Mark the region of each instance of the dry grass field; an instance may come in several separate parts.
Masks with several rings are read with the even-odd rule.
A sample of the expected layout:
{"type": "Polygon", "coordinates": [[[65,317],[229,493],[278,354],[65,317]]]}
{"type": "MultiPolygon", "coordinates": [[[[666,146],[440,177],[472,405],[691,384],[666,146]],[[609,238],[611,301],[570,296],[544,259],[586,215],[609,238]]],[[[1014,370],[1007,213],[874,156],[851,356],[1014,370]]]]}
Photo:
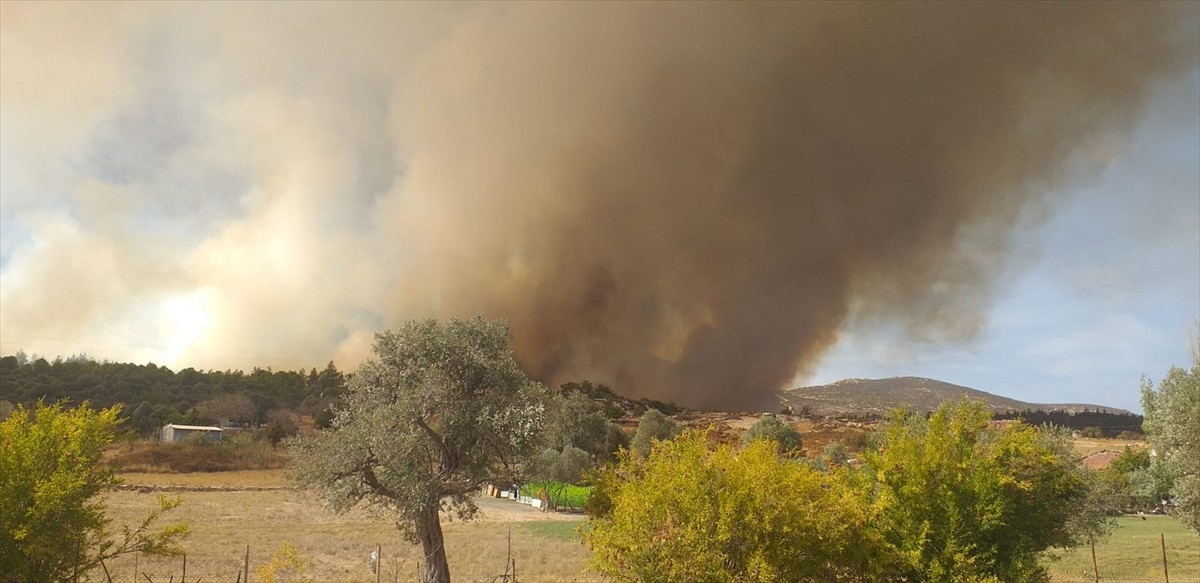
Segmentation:
{"type": "MultiPolygon", "coordinates": [[[[155,503],[157,491],[182,498],[183,504],[166,518],[189,521],[193,532],[183,545],[187,551],[187,581],[195,583],[235,583],[243,564],[246,545],[250,547],[251,581],[258,582],[257,567],[267,562],[281,543],[291,543],[309,563],[303,578],[287,580],[341,583],[374,582],[367,560],[377,544],[383,546],[383,581],[415,581],[420,547],[402,542],[391,520],[361,510],[338,516],[325,511],[314,496],[285,488],[282,469],[262,469],[203,473],[121,473],[128,488],[105,495],[113,525],[136,524],[155,503]]],[[[510,544],[520,582],[604,581],[585,567],[591,553],[573,532],[585,523],[580,515],[549,514],[505,500],[481,498],[479,519],[468,523],[446,519],[443,523],[453,580],[491,582],[504,572],[510,544]]],[[[1125,526],[1097,548],[1105,581],[1157,581],[1153,573],[1161,574],[1161,558],[1154,562],[1158,531],[1167,532],[1169,552],[1173,567],[1171,580],[1200,583],[1200,542],[1173,520],[1152,516],[1150,521],[1125,520],[1125,526]]],[[[156,583],[181,580],[182,559],[154,560],[139,558],[126,557],[108,564],[114,582],[156,583]]],[[[1056,582],[1083,581],[1090,568],[1090,555],[1082,549],[1050,565],[1056,582]]],[[[804,427],[809,446],[863,432],[861,428],[809,426],[804,427]]],[[[1127,445],[1145,447],[1144,442],[1077,439],[1076,450],[1080,455],[1100,450],[1119,451],[1127,445]]],[[[92,581],[104,581],[103,572],[91,573],[92,581]]],[[[733,419],[746,426],[749,419],[733,419]]]]}
{"type": "MultiPolygon", "coordinates": [[[[250,546],[251,581],[258,581],[256,567],[266,562],[282,542],[291,543],[310,564],[303,580],[326,582],[374,582],[375,577],[368,568],[368,557],[377,544],[382,545],[384,562],[383,581],[414,581],[421,554],[419,547],[402,541],[390,520],[358,511],[339,516],[326,512],[313,496],[287,489],[172,491],[168,494],[181,496],[183,504],[167,517],[190,522],[193,533],[184,544],[187,551],[187,582],[234,583],[243,564],[246,545],[250,546]]],[[[600,576],[586,571],[585,564],[590,553],[571,533],[583,521],[581,516],[547,514],[512,501],[480,498],[481,514],[475,522],[443,521],[452,576],[457,581],[491,581],[505,570],[510,529],[512,553],[520,581],[536,582],[600,581],[600,576]]],[[[248,487],[257,488],[282,486],[280,470],[198,474],[123,474],[129,485],[164,485],[176,488],[248,487]]],[[[137,491],[109,492],[106,502],[115,525],[136,523],[154,504],[156,493],[137,491]]],[[[144,574],[155,582],[179,581],[182,574],[182,559],[150,560],[141,557],[137,564],[137,582],[148,583],[144,574]]],[[[107,565],[115,583],[135,581],[134,558],[123,558],[107,565]]],[[[92,581],[103,581],[102,572],[93,572],[92,581]]]]}
{"type": "Polygon", "coordinates": [[[1135,440],[1126,440],[1111,438],[1090,438],[1078,437],[1073,440],[1074,452],[1081,457],[1101,451],[1110,451],[1121,452],[1127,447],[1134,449],[1144,449],[1148,447],[1147,441],[1135,440]]]}

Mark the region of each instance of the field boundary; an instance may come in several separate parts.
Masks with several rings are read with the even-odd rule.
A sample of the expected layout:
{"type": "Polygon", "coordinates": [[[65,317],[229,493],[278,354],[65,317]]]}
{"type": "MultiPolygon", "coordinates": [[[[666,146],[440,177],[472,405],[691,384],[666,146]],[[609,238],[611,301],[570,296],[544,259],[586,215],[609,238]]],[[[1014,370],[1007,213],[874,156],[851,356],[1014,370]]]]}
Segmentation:
{"type": "Polygon", "coordinates": [[[129,491],[141,493],[166,492],[235,492],[244,491],[255,492],[292,490],[286,486],[213,486],[191,485],[156,485],[134,484],[120,484],[111,488],[116,491],[129,491]]]}

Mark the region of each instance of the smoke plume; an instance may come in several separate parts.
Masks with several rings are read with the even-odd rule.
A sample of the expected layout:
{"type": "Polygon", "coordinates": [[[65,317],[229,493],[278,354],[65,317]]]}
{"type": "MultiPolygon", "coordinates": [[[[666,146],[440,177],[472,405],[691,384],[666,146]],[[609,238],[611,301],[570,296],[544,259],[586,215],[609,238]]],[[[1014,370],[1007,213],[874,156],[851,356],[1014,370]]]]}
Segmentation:
{"type": "MultiPolygon", "coordinates": [[[[1156,83],[1196,68],[1198,9],[1195,3],[687,3],[540,3],[456,7],[353,5],[249,6],[236,16],[191,4],[119,21],[129,33],[57,40],[105,44],[97,59],[133,52],[141,60],[120,62],[121,83],[100,75],[106,99],[89,101],[81,128],[57,133],[91,153],[119,119],[165,141],[169,154],[149,152],[102,175],[134,208],[107,221],[95,220],[75,185],[62,186],[73,212],[31,223],[43,243],[6,246],[3,319],[7,347],[41,323],[60,337],[102,337],[145,301],[183,301],[206,315],[189,333],[162,323],[154,334],[181,341],[177,356],[210,363],[269,354],[280,364],[317,354],[362,359],[370,331],[414,317],[483,314],[509,320],[517,356],[532,374],[550,383],[589,377],[629,394],[717,408],[760,406],[779,388],[813,368],[847,326],[898,324],[916,341],[968,340],[985,322],[989,301],[1021,259],[1011,252],[1020,232],[1050,210],[1055,195],[1094,176],[1133,126],[1156,83]],[[87,302],[69,301],[65,274],[32,266],[70,254],[71,245],[108,251],[113,270],[87,261],[87,302]],[[153,101],[157,119],[138,118],[139,96],[153,101]],[[146,216],[163,217],[173,228],[144,231],[146,216]]],[[[5,53],[29,22],[5,4],[5,53]]],[[[5,58],[4,83],[24,87],[17,64],[5,58]]],[[[19,98],[5,90],[5,126],[19,98]]],[[[17,206],[5,183],[5,214],[17,206]]]]}

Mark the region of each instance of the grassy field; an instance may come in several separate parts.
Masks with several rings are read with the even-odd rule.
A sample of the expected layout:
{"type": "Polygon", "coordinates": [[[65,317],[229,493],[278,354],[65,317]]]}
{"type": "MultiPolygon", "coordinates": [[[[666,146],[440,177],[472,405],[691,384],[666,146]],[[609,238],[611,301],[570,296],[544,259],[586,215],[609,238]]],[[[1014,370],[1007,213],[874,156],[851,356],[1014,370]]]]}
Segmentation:
{"type": "MultiPolygon", "coordinates": [[[[1120,526],[1108,539],[1096,544],[1097,563],[1102,582],[1110,583],[1129,582],[1147,583],[1164,581],[1160,535],[1165,536],[1170,582],[1175,583],[1200,583],[1200,537],[1173,518],[1162,516],[1148,516],[1146,520],[1135,517],[1118,518],[1120,526]]],[[[1055,583],[1090,583],[1096,580],[1089,548],[1085,547],[1063,554],[1060,560],[1049,564],[1055,583]]]]}
{"type": "Polygon", "coordinates": [[[546,483],[536,482],[522,485],[519,493],[524,496],[535,497],[544,490],[550,493],[552,499],[559,508],[571,508],[578,509],[583,508],[591,491],[591,487],[571,484],[564,484],[557,482],[546,483]]]}

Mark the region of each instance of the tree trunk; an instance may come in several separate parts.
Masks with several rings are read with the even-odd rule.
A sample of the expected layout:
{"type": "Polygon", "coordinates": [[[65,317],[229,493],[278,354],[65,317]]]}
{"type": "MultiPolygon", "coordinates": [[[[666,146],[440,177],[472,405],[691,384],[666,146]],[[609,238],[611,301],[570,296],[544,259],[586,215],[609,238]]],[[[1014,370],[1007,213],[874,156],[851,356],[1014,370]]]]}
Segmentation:
{"type": "Polygon", "coordinates": [[[443,533],[440,525],[439,508],[438,500],[426,504],[420,516],[419,532],[424,555],[425,580],[429,583],[450,583],[450,573],[446,556],[443,533]]]}

